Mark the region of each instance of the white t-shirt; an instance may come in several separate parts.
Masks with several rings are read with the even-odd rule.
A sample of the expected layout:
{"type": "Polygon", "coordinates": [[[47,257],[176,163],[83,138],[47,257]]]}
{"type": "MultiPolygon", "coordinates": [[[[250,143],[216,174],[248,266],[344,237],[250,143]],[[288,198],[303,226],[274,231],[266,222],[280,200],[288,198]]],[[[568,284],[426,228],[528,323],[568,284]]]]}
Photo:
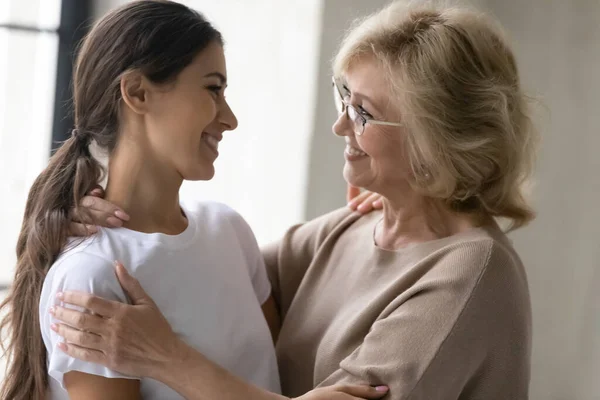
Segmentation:
{"type": "MultiPolygon", "coordinates": [[[[120,260],[154,300],[177,334],[187,343],[215,362],[239,377],[269,391],[279,393],[280,387],[275,354],[269,330],[260,307],[268,298],[271,290],[261,254],[252,231],[240,215],[225,205],[214,203],[200,203],[182,207],[189,222],[187,229],[179,235],[147,234],[125,229],[101,229],[99,233],[79,244],[68,248],[53,265],[45,280],[40,300],[40,320],[42,335],[47,351],[50,400],[67,400],[68,396],[63,383],[63,375],[70,371],[78,371],[110,378],[130,378],[97,364],[81,361],[68,356],[56,346],[62,339],[49,328],[54,321],[48,312],[49,307],[56,304],[55,296],[58,291],[75,290],[90,292],[102,297],[123,302],[129,302],[115,275],[113,261],[120,260]]],[[[183,399],[174,391],[153,379],[143,378],[141,382],[141,394],[144,399],[183,399]]]]}

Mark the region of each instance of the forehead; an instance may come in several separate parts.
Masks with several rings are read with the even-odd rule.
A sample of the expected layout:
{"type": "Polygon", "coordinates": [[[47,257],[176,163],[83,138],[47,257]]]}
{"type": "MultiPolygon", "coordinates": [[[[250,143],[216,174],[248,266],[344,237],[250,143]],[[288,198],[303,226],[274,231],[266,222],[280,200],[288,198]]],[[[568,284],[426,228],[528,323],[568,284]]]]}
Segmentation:
{"type": "Polygon", "coordinates": [[[189,66],[189,69],[194,72],[201,73],[219,72],[226,76],[226,62],[223,48],[221,44],[217,42],[213,42],[197,55],[189,66]]]}
{"type": "Polygon", "coordinates": [[[353,94],[365,96],[382,105],[386,104],[390,98],[389,84],[385,77],[384,69],[381,65],[373,56],[361,58],[353,62],[344,73],[342,79],[344,83],[353,94]]]}

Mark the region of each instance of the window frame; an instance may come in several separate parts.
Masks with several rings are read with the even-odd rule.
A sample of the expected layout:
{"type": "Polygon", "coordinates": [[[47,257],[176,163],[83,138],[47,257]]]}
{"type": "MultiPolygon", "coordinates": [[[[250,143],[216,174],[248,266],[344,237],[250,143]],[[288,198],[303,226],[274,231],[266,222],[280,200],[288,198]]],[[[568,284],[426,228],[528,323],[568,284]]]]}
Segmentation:
{"type": "MultiPolygon", "coordinates": [[[[59,5],[60,9],[60,19],[58,27],[54,29],[27,24],[17,23],[0,23],[0,30],[19,31],[34,34],[54,34],[58,39],[58,49],[53,110],[53,117],[51,139],[48,149],[51,154],[67,139],[74,124],[73,117],[72,88],[73,63],[75,58],[78,45],[89,30],[93,16],[93,0],[61,0],[59,5]]],[[[11,282],[0,282],[0,292],[9,289],[11,282]]]]}

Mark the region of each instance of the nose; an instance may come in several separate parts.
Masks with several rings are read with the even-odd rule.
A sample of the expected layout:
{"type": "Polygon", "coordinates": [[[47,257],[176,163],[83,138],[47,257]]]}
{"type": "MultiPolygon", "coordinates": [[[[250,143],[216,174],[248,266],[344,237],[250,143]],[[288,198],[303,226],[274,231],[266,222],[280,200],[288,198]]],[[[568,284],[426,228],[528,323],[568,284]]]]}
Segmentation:
{"type": "Polygon", "coordinates": [[[235,130],[238,125],[238,121],[235,115],[231,109],[228,103],[224,99],[222,107],[219,114],[219,122],[224,128],[224,130],[235,130]]]}
{"type": "Polygon", "coordinates": [[[353,131],[350,125],[349,120],[346,115],[346,111],[342,113],[339,113],[337,120],[334,123],[332,127],[332,131],[334,135],[341,137],[354,135],[353,131]]]}

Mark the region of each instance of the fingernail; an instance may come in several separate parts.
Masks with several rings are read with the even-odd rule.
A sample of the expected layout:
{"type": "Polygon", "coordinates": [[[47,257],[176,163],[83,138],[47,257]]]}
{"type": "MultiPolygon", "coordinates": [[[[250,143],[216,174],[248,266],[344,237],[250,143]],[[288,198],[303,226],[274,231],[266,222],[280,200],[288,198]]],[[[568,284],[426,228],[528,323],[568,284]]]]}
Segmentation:
{"type": "Polygon", "coordinates": [[[51,329],[56,332],[58,332],[58,327],[57,325],[53,323],[51,326],[51,329]]]}
{"type": "Polygon", "coordinates": [[[67,345],[63,342],[59,342],[57,346],[58,346],[60,350],[61,348],[61,350],[66,352],[67,350],[67,345]]]}
{"type": "Polygon", "coordinates": [[[91,195],[98,196],[102,194],[102,190],[100,189],[95,189],[91,191],[91,195]]]}
{"type": "Polygon", "coordinates": [[[49,310],[49,314],[54,315],[55,313],[55,309],[54,307],[50,307],[49,310]]]}
{"type": "Polygon", "coordinates": [[[120,227],[123,225],[123,221],[120,219],[112,216],[107,218],[107,223],[111,226],[116,227],[120,227]]]}
{"type": "Polygon", "coordinates": [[[116,210],[114,213],[117,218],[127,221],[130,219],[129,215],[125,213],[126,212],[120,210],[116,210]]]}
{"type": "Polygon", "coordinates": [[[64,296],[64,293],[63,292],[59,292],[56,294],[56,298],[59,299],[61,299],[62,300],[64,296]]]}
{"type": "Polygon", "coordinates": [[[375,389],[377,392],[386,392],[390,389],[386,386],[379,386],[375,387],[375,389]]]}
{"type": "Polygon", "coordinates": [[[94,225],[87,225],[86,227],[89,233],[97,233],[98,230],[96,226],[94,225]]]}

